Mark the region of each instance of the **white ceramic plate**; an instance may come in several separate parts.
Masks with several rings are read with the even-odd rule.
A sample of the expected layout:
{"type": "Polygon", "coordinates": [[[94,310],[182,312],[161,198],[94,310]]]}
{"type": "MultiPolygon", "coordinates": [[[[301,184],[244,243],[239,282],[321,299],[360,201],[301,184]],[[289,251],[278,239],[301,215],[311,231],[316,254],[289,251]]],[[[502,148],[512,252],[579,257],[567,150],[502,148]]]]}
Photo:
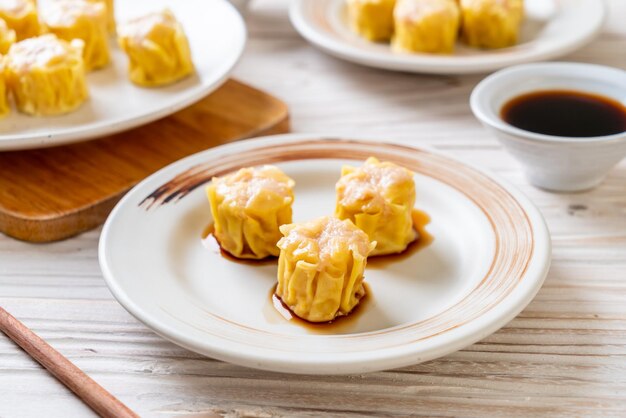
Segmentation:
{"type": "Polygon", "coordinates": [[[100,264],[107,283],[117,300],[132,314],[162,336],[186,348],[216,358],[251,367],[284,372],[323,374],[356,373],[392,368],[417,363],[450,353],[481,339],[507,323],[528,304],[543,283],[550,261],[550,238],[540,213],[519,191],[461,163],[438,154],[391,143],[330,139],[299,135],[286,135],[236,143],[199,153],[164,168],[132,189],[112,212],[103,229],[99,250],[100,264]],[[370,155],[396,162],[414,170],[418,194],[416,207],[431,215],[426,229],[434,238],[431,244],[408,257],[369,262],[365,275],[372,295],[355,317],[333,327],[311,329],[284,319],[271,305],[269,295],[276,280],[277,263],[244,264],[231,261],[203,246],[200,235],[212,219],[203,187],[210,178],[244,167],[269,163],[277,165],[295,180],[294,222],[334,212],[334,186],[343,163],[358,164],[370,155]]]}
{"type": "Polygon", "coordinates": [[[486,72],[517,64],[549,59],[567,54],[589,42],[599,31],[604,20],[605,6],[603,0],[525,0],[526,15],[519,44],[513,47],[495,50],[483,50],[467,47],[458,42],[454,55],[422,54],[400,54],[392,52],[388,44],[370,42],[361,38],[352,32],[348,26],[345,0],[292,0],[290,11],[291,21],[303,37],[326,52],[339,58],[368,66],[392,70],[425,73],[457,74],[486,72]]]}
{"type": "MultiPolygon", "coordinates": [[[[183,25],[189,40],[196,72],[193,76],[172,85],[159,88],[140,88],[131,83],[127,75],[127,57],[111,39],[112,64],[105,68],[89,73],[87,77],[91,98],[75,112],[65,115],[53,117],[33,117],[21,114],[14,109],[10,115],[0,121],[0,151],[43,147],[81,141],[118,132],[142,125],[173,113],[206,96],[224,82],[243,51],[246,35],[245,25],[236,9],[225,0],[131,0],[116,2],[116,17],[119,23],[132,17],[169,7],[183,25]]],[[[42,0],[39,3],[43,9],[50,0],[42,0]]]]}

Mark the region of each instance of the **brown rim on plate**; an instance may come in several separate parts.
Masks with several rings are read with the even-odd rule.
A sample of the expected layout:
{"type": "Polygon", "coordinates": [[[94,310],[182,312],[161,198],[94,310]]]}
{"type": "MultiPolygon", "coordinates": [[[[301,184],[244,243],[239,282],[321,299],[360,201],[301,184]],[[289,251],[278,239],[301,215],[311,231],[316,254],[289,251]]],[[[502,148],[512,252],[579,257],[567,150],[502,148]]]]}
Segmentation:
{"type": "MultiPolygon", "coordinates": [[[[422,150],[395,144],[326,138],[317,140],[301,140],[264,146],[220,156],[195,166],[176,176],[142,200],[140,204],[146,211],[157,210],[159,206],[175,203],[197,188],[210,181],[212,177],[222,175],[243,167],[301,160],[320,159],[363,160],[372,156],[404,166],[415,172],[446,184],[464,195],[480,209],[491,225],[495,239],[495,249],[490,267],[482,280],[458,302],[432,317],[416,322],[364,333],[327,336],[329,344],[315,348],[320,353],[331,353],[341,349],[344,342],[360,342],[357,351],[385,349],[429,339],[468,323],[489,311],[510,294],[524,276],[533,256],[534,241],[533,230],[529,217],[518,201],[502,186],[481,172],[454,160],[422,150]],[[391,333],[400,338],[389,339],[379,338],[391,333]]],[[[280,351],[280,339],[289,340],[307,338],[302,336],[293,336],[260,330],[227,319],[196,306],[203,316],[209,315],[215,320],[225,325],[219,329],[209,329],[201,324],[184,323],[206,333],[240,343],[242,335],[238,335],[238,330],[246,332],[246,344],[280,351]],[[250,332],[259,337],[251,340],[250,332]]],[[[166,306],[160,306],[167,314],[180,321],[166,306]]]]}

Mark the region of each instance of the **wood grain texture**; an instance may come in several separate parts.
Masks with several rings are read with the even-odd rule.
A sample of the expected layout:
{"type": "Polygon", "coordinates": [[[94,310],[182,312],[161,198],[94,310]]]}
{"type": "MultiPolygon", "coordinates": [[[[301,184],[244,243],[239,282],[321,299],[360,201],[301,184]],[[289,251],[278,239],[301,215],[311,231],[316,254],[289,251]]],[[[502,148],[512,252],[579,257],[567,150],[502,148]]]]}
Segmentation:
{"type": "MultiPolygon", "coordinates": [[[[0,236],[0,303],[143,417],[319,417],[323,412],[338,417],[446,416],[513,417],[624,417],[626,408],[626,160],[619,164],[600,187],[582,194],[551,194],[528,185],[517,164],[472,116],[468,105],[469,93],[482,76],[420,76],[374,70],[339,61],[312,48],[296,35],[287,20],[285,0],[255,0],[248,18],[250,41],[235,76],[288,101],[294,131],[399,138],[407,144],[430,146],[494,172],[522,189],[543,212],[553,237],[553,263],[548,278],[533,302],[503,329],[472,346],[438,360],[386,372],[341,377],[289,376],[248,369],[204,358],[165,341],[138,322],[113,300],[101,277],[97,261],[98,229],[49,246],[30,244],[0,236]]],[[[92,416],[89,410],[10,341],[0,336],[0,418],[92,416]]],[[[590,45],[562,60],[598,63],[626,69],[626,29],[623,22],[626,1],[610,1],[611,12],[605,33],[590,45]]]]}
{"type": "Polygon", "coordinates": [[[286,132],[288,128],[288,112],[284,103],[274,97],[234,80],[230,80],[217,91],[188,108],[143,127],[93,141],[46,149],[8,152],[0,152],[0,231],[19,239],[36,242],[43,242],[66,238],[101,224],[122,195],[140,180],[168,164],[181,158],[208,148],[250,136],[286,132]]]}

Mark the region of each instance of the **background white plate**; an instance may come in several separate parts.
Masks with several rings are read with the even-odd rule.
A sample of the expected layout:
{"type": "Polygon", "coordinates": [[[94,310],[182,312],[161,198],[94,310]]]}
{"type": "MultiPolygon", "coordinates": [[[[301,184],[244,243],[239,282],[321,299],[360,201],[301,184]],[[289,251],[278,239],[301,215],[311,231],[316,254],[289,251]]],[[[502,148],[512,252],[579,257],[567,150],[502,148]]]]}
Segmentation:
{"type": "Polygon", "coordinates": [[[303,135],[288,135],[237,143],[202,152],[164,168],[132,189],[111,213],[101,236],[99,257],[103,274],[114,296],[128,311],[165,338],[200,353],[247,366],[285,372],[337,374],[369,371],[409,365],[449,353],[483,338],[509,321],[530,301],[543,282],[549,265],[550,243],[547,229],[537,209],[518,191],[456,161],[432,153],[396,145],[311,138],[303,135]],[[233,262],[202,246],[201,233],[212,220],[204,189],[207,178],[245,166],[274,162],[296,181],[294,222],[334,212],[334,186],[343,163],[358,164],[370,155],[400,163],[417,171],[415,178],[418,194],[416,207],[427,212],[432,219],[426,230],[435,237],[431,244],[411,256],[382,264],[371,261],[365,273],[372,295],[354,321],[329,330],[311,330],[283,319],[271,306],[269,296],[276,279],[276,263],[253,265],[233,262]]]}
{"type": "MultiPolygon", "coordinates": [[[[203,98],[222,84],[238,60],[244,48],[246,36],[245,26],[238,12],[228,1],[221,0],[129,0],[116,2],[116,16],[118,23],[139,15],[169,7],[183,25],[189,40],[196,71],[194,75],[180,82],[160,88],[143,88],[136,86],[129,81],[127,73],[127,58],[112,38],[112,63],[105,68],[90,73],[87,75],[91,98],[76,111],[66,115],[51,117],[33,117],[21,114],[14,109],[8,116],[0,121],[0,151],[43,147],[81,141],[126,130],[155,120],[175,112],[203,98]]],[[[50,0],[40,0],[40,5],[43,9],[50,0]]]]}
{"type": "Polygon", "coordinates": [[[386,69],[411,72],[455,74],[487,72],[517,64],[549,59],[567,54],[589,42],[599,31],[604,20],[605,6],[603,0],[525,0],[526,15],[519,44],[513,47],[494,50],[483,50],[467,47],[458,42],[454,55],[422,54],[400,54],[392,52],[388,44],[370,42],[354,34],[348,26],[345,0],[292,0],[290,10],[291,21],[303,37],[328,53],[342,59],[369,66],[386,69]]]}

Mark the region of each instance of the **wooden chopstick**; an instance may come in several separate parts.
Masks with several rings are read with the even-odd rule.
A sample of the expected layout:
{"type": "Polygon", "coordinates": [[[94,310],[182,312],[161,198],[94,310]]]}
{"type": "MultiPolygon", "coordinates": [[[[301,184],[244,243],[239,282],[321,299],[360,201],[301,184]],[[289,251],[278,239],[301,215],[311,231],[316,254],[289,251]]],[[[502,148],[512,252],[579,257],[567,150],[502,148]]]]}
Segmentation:
{"type": "Polygon", "coordinates": [[[66,386],[98,414],[105,418],[137,418],[140,417],[107,391],[66,358],[48,344],[22,323],[15,318],[0,306],[0,330],[4,333],[66,386]]]}

